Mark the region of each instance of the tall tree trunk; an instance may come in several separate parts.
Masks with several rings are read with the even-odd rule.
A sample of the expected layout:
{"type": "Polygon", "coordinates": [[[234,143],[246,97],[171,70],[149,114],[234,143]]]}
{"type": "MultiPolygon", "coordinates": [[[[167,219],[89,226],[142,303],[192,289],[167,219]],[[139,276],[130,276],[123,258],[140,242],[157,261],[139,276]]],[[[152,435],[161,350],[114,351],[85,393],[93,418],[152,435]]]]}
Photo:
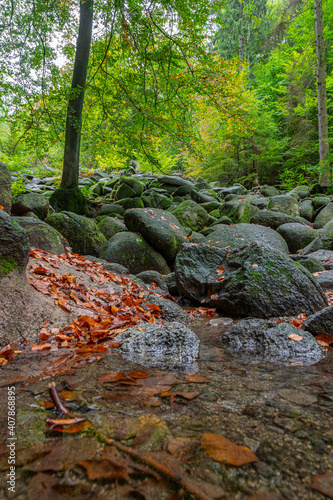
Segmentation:
{"type": "Polygon", "coordinates": [[[241,32],[242,27],[243,9],[242,4],[243,3],[239,2],[240,19],[239,30],[239,59],[242,60],[243,60],[244,55],[243,52],[243,36],[241,32]]]}
{"type": "Polygon", "coordinates": [[[80,18],[79,31],[77,41],[74,67],[71,87],[72,95],[68,104],[66,126],[65,147],[63,168],[61,184],[62,188],[74,188],[78,186],[80,143],[82,120],[82,114],[84,99],[84,95],[89,57],[92,34],[93,12],[93,0],[80,0],[80,18]]]}
{"type": "Polygon", "coordinates": [[[323,32],[323,19],[322,0],[314,0],[315,17],[316,39],[317,65],[317,83],[318,105],[318,124],[319,146],[320,163],[322,168],[319,181],[322,186],[327,186],[331,185],[332,178],[331,173],[331,167],[329,163],[328,123],[326,89],[326,74],[325,51],[323,32]]]}

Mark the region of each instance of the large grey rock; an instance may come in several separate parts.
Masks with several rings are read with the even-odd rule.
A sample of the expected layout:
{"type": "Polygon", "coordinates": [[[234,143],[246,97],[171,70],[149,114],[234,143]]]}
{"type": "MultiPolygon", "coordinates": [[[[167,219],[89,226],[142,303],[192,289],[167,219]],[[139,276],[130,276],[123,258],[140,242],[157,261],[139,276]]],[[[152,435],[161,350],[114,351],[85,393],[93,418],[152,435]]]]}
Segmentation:
{"type": "Polygon", "coordinates": [[[268,246],[255,242],[236,250],[212,247],[204,244],[193,246],[185,244],[177,256],[175,267],[178,288],[182,296],[188,298],[193,304],[214,307],[223,312],[231,315],[240,317],[253,316],[261,318],[298,314],[305,311],[313,313],[327,305],[327,298],[313,276],[300,265],[294,262],[288,257],[268,246]]]}
{"type": "Polygon", "coordinates": [[[103,215],[110,216],[115,217],[113,216],[121,215],[124,213],[124,209],[121,205],[115,204],[110,204],[108,205],[104,205],[100,208],[99,213],[99,215],[103,215]]]}
{"type": "Polygon", "coordinates": [[[232,326],[229,331],[225,331],[221,337],[221,341],[230,349],[237,352],[237,356],[251,357],[252,361],[277,362],[290,362],[301,361],[306,364],[313,364],[321,360],[325,355],[325,350],[321,347],[310,333],[301,331],[291,324],[285,323],[276,323],[269,321],[254,319],[245,319],[232,326]],[[302,336],[301,340],[293,340],[290,336],[293,335],[302,336]]]}
{"type": "Polygon", "coordinates": [[[9,170],[4,163],[0,162],[0,204],[3,208],[4,211],[10,214],[11,210],[12,195],[11,194],[11,174],[9,170]]]}
{"type": "Polygon", "coordinates": [[[134,209],[126,211],[124,215],[124,221],[129,231],[140,233],[147,242],[155,249],[163,255],[167,262],[172,263],[181,247],[182,243],[188,238],[186,232],[177,219],[173,214],[157,209],[145,208],[143,209],[134,209]]]}
{"type": "Polygon", "coordinates": [[[0,279],[8,275],[14,270],[23,273],[28,263],[30,247],[27,235],[21,226],[3,210],[0,209],[0,279]]]}
{"type": "Polygon", "coordinates": [[[44,195],[36,193],[27,193],[25,194],[21,194],[15,195],[12,199],[12,213],[20,216],[25,215],[28,211],[34,212],[42,221],[47,216],[49,209],[49,201],[44,195]]]}
{"type": "Polygon", "coordinates": [[[145,327],[135,328],[130,328],[117,336],[117,341],[121,341],[120,350],[122,354],[125,358],[148,367],[153,366],[157,366],[163,368],[170,368],[191,369],[198,357],[200,341],[194,332],[179,322],[173,322],[160,325],[149,325],[145,327]]]}
{"type": "Polygon", "coordinates": [[[315,273],[315,279],[324,290],[333,290],[333,271],[331,270],[324,270],[326,271],[322,271],[315,273]]]}
{"type": "Polygon", "coordinates": [[[251,224],[240,223],[217,230],[213,232],[206,237],[207,244],[220,247],[221,248],[228,247],[229,250],[239,248],[245,245],[254,242],[259,242],[285,254],[288,253],[288,248],[284,239],[275,231],[269,228],[262,226],[251,224]]]}
{"type": "Polygon", "coordinates": [[[148,271],[144,271],[136,275],[137,278],[141,279],[144,283],[149,284],[155,283],[160,289],[167,293],[168,292],[168,288],[166,284],[165,279],[159,272],[150,270],[148,271]]]}
{"type": "Polygon", "coordinates": [[[263,185],[260,191],[261,195],[265,197],[269,197],[279,195],[280,193],[280,192],[277,188],[273,187],[275,186],[263,185]]]}
{"type": "Polygon", "coordinates": [[[307,257],[311,257],[320,261],[321,261],[325,269],[329,270],[333,269],[333,251],[331,250],[327,250],[322,249],[315,251],[312,253],[307,254],[307,257]]]}
{"type": "Polygon", "coordinates": [[[199,231],[203,229],[207,223],[209,217],[207,211],[199,205],[192,200],[186,200],[178,205],[174,208],[170,209],[171,213],[175,216],[181,225],[188,227],[194,231],[199,231]]]}
{"type": "Polygon", "coordinates": [[[125,175],[121,176],[119,180],[115,186],[115,196],[116,200],[120,200],[128,198],[140,197],[144,189],[144,185],[138,180],[134,178],[125,175]]]}
{"type": "Polygon", "coordinates": [[[300,215],[299,203],[293,196],[287,195],[278,195],[272,197],[268,205],[269,210],[281,212],[291,216],[296,216],[300,215]]]}
{"type": "Polygon", "coordinates": [[[318,235],[318,231],[316,231],[312,228],[298,223],[288,223],[282,225],[278,227],[277,232],[283,237],[287,244],[288,248],[291,253],[295,253],[299,250],[305,247],[313,241],[318,235]]]}
{"type": "Polygon", "coordinates": [[[44,222],[38,219],[30,217],[15,217],[15,221],[25,230],[31,247],[35,248],[39,248],[47,252],[54,254],[60,254],[64,253],[65,249],[68,245],[63,237],[56,229],[44,222]]]}
{"type": "Polygon", "coordinates": [[[245,186],[238,185],[227,188],[221,188],[220,195],[221,193],[224,197],[228,195],[229,194],[234,194],[241,195],[245,194],[247,190],[243,187],[245,186]]]}
{"type": "Polygon", "coordinates": [[[168,184],[174,186],[187,186],[193,188],[193,184],[191,181],[175,176],[160,176],[158,179],[159,183],[164,184],[168,184]]]}
{"type": "Polygon", "coordinates": [[[129,269],[130,273],[137,274],[144,271],[153,270],[163,274],[168,274],[170,270],[163,256],[156,251],[139,235],[129,231],[118,233],[108,240],[102,249],[100,257],[108,261],[120,264],[129,269]]]}
{"type": "Polygon", "coordinates": [[[333,202],[330,202],[326,207],[322,209],[316,217],[313,226],[315,229],[322,228],[330,221],[333,219],[333,202]]]}
{"type": "Polygon", "coordinates": [[[89,254],[96,256],[98,256],[103,246],[107,241],[103,234],[98,229],[97,225],[93,220],[71,212],[63,211],[65,212],[55,213],[50,215],[46,218],[45,222],[55,228],[68,242],[73,251],[82,255],[89,254]]]}
{"type": "Polygon", "coordinates": [[[303,325],[306,331],[310,331],[313,335],[317,335],[323,333],[329,334],[333,334],[333,306],[329,306],[321,310],[310,316],[304,321],[303,325]]]}
{"type": "Polygon", "coordinates": [[[263,210],[256,213],[252,218],[250,222],[253,224],[265,226],[275,230],[281,225],[283,224],[296,222],[295,218],[291,216],[281,212],[269,210],[263,210]]]}

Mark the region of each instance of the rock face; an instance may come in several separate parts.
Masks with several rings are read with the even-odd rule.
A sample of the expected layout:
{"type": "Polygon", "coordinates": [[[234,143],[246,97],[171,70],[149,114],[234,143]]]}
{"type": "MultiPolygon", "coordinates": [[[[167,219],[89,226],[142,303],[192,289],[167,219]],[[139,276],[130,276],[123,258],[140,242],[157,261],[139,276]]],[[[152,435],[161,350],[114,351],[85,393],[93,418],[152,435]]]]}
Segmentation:
{"type": "Polygon", "coordinates": [[[55,254],[63,254],[67,245],[66,241],[58,231],[51,226],[38,219],[29,217],[16,217],[14,220],[25,230],[31,247],[35,248],[39,248],[45,251],[55,254]]]}
{"type": "Polygon", "coordinates": [[[61,233],[64,238],[68,240],[69,246],[72,247],[73,251],[82,255],[89,254],[95,256],[99,256],[100,252],[107,240],[98,229],[96,223],[92,220],[80,215],[70,212],[66,212],[55,213],[48,216],[45,222],[61,233]]]}
{"type": "Polygon", "coordinates": [[[0,162],[0,204],[3,208],[4,211],[10,214],[11,210],[11,202],[12,198],[11,191],[11,176],[10,172],[4,163],[0,162]]]}
{"type": "Polygon", "coordinates": [[[250,355],[253,361],[278,362],[286,362],[301,361],[306,364],[313,364],[321,360],[325,355],[325,350],[321,347],[310,333],[302,331],[290,324],[284,323],[276,323],[269,321],[254,319],[247,319],[239,322],[221,336],[221,341],[231,349],[242,355],[247,357],[250,355]],[[293,340],[289,335],[295,335],[303,337],[299,340],[293,340]]]}
{"type": "Polygon", "coordinates": [[[170,270],[163,256],[157,252],[139,235],[128,231],[119,233],[112,237],[104,246],[101,252],[100,257],[110,262],[114,262],[122,265],[129,269],[130,273],[135,274],[150,270],[156,271],[162,274],[168,274],[170,270]]]}
{"type": "Polygon", "coordinates": [[[269,210],[262,210],[253,216],[251,220],[251,224],[261,225],[264,226],[269,227],[275,230],[276,229],[283,224],[296,222],[294,217],[281,212],[269,210]]]}
{"type": "Polygon", "coordinates": [[[277,232],[283,237],[287,244],[288,248],[291,253],[295,253],[305,247],[309,244],[318,236],[318,232],[314,230],[310,227],[297,223],[288,223],[282,225],[278,227],[277,232]]]}
{"type": "Polygon", "coordinates": [[[196,305],[204,304],[209,307],[214,307],[223,312],[238,317],[254,316],[260,318],[298,314],[305,311],[311,311],[315,312],[327,305],[327,298],[312,275],[298,263],[294,263],[290,258],[267,246],[255,242],[236,250],[216,248],[201,244],[194,246],[185,244],[177,256],[175,267],[177,285],[181,295],[191,300],[196,305]]]}
{"type": "Polygon", "coordinates": [[[0,279],[9,274],[15,270],[23,273],[28,263],[30,247],[27,235],[20,225],[3,210],[0,209],[0,279]]]}
{"type": "Polygon", "coordinates": [[[195,333],[181,323],[175,322],[159,325],[149,325],[144,328],[131,328],[117,336],[117,341],[122,341],[120,349],[124,357],[134,362],[139,363],[145,366],[157,366],[165,368],[190,368],[198,357],[200,342],[195,333]]]}
{"type": "Polygon", "coordinates": [[[317,335],[322,333],[331,334],[333,335],[333,306],[329,306],[308,317],[304,322],[304,328],[312,333],[312,334],[317,335]]]}
{"type": "Polygon", "coordinates": [[[37,215],[39,219],[44,220],[48,213],[49,209],[49,202],[47,198],[43,195],[38,193],[27,193],[17,195],[12,198],[12,213],[20,216],[24,215],[28,212],[33,212],[37,215]]]}
{"type": "Polygon", "coordinates": [[[161,253],[168,263],[172,263],[181,247],[182,243],[187,240],[186,233],[175,216],[168,212],[157,209],[143,208],[145,209],[134,209],[126,211],[124,215],[124,222],[129,231],[140,233],[147,242],[156,250],[161,253]]]}
{"type": "Polygon", "coordinates": [[[285,254],[288,253],[288,248],[284,239],[272,229],[262,226],[251,224],[242,223],[226,227],[213,232],[206,237],[207,244],[220,247],[221,248],[227,247],[231,250],[242,247],[245,244],[249,244],[253,242],[258,242],[275,249],[285,254]]]}
{"type": "Polygon", "coordinates": [[[207,211],[195,202],[191,200],[186,200],[178,205],[177,207],[170,211],[177,218],[181,225],[188,227],[194,231],[199,231],[203,229],[207,223],[209,217],[207,211]]]}
{"type": "Polygon", "coordinates": [[[324,227],[327,223],[333,219],[333,202],[329,203],[326,207],[321,210],[315,219],[313,226],[316,229],[324,227]]]}
{"type": "Polygon", "coordinates": [[[127,229],[123,222],[108,216],[104,216],[98,223],[98,228],[100,232],[104,235],[107,240],[114,236],[116,233],[121,232],[127,231],[127,229]]]}

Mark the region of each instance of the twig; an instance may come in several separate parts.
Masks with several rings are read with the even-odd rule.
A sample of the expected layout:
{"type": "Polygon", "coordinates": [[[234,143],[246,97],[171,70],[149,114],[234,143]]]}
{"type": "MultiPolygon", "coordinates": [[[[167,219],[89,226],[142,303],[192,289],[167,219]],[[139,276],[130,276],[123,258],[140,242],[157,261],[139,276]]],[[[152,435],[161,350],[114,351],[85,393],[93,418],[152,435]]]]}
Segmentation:
{"type": "Polygon", "coordinates": [[[53,402],[58,410],[63,413],[73,418],[75,418],[75,416],[65,407],[61,401],[56,388],[55,382],[51,382],[49,385],[49,393],[53,402]]]}
{"type": "Polygon", "coordinates": [[[212,500],[212,498],[207,496],[205,493],[194,486],[184,479],[179,475],[173,472],[168,468],[164,465],[160,463],[155,460],[148,457],[140,454],[131,448],[110,438],[106,438],[106,437],[97,432],[97,434],[103,442],[114,447],[130,456],[135,460],[140,462],[154,470],[159,473],[170,481],[174,483],[188,493],[192,495],[199,500],[212,500]]]}

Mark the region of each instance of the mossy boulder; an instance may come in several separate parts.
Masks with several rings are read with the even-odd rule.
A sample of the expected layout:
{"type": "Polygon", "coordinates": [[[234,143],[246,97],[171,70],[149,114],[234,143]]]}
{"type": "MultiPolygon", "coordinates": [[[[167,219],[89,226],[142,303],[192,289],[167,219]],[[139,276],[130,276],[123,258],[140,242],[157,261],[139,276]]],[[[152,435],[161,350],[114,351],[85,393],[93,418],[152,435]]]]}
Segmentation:
{"type": "Polygon", "coordinates": [[[161,176],[158,178],[158,182],[163,185],[164,184],[175,186],[184,186],[193,187],[193,183],[190,181],[177,176],[161,176]]]}
{"type": "Polygon", "coordinates": [[[123,215],[124,211],[124,209],[121,205],[115,204],[110,204],[106,205],[102,205],[102,206],[99,210],[99,215],[113,216],[122,215],[123,215]]]}
{"type": "Polygon", "coordinates": [[[277,188],[273,187],[275,186],[263,185],[260,191],[261,195],[265,197],[269,197],[276,196],[280,194],[280,192],[277,188]]]}
{"type": "Polygon", "coordinates": [[[97,226],[99,231],[105,236],[106,240],[108,240],[116,234],[116,233],[121,232],[127,231],[127,229],[124,223],[111,217],[105,216],[98,222],[97,226]]]}
{"type": "Polygon", "coordinates": [[[122,205],[125,211],[134,208],[144,208],[144,203],[142,199],[143,198],[135,197],[133,198],[126,198],[118,201],[118,203],[122,205]]]}
{"type": "Polygon", "coordinates": [[[222,248],[227,247],[232,250],[249,244],[253,242],[257,242],[279,251],[284,254],[288,254],[288,248],[284,239],[275,231],[269,228],[263,226],[241,223],[224,227],[213,232],[206,237],[206,243],[210,245],[222,248]]]}
{"type": "Polygon", "coordinates": [[[329,306],[319,311],[314,314],[309,316],[304,322],[304,326],[305,330],[310,331],[313,335],[317,335],[323,333],[333,335],[333,306],[329,306]]]}
{"type": "Polygon", "coordinates": [[[20,216],[25,215],[28,211],[34,212],[42,221],[47,216],[49,209],[49,200],[43,195],[38,193],[34,193],[30,192],[25,194],[20,194],[13,196],[12,201],[12,213],[20,216]]]}
{"type": "Polygon", "coordinates": [[[316,231],[312,228],[298,223],[287,223],[289,224],[284,224],[278,227],[277,232],[283,237],[287,244],[288,248],[291,253],[295,253],[299,250],[303,249],[315,239],[318,235],[318,231],[316,231]]]}
{"type": "Polygon", "coordinates": [[[124,213],[124,222],[129,231],[135,232],[141,234],[146,241],[156,250],[163,255],[168,263],[172,263],[181,247],[183,242],[187,241],[187,235],[185,230],[174,215],[169,212],[163,211],[159,209],[145,208],[128,210],[124,213]]]}
{"type": "Polygon", "coordinates": [[[295,218],[282,212],[275,211],[269,210],[263,210],[256,213],[251,219],[251,224],[262,225],[274,229],[276,229],[283,224],[291,223],[296,222],[295,218]]]}
{"type": "Polygon", "coordinates": [[[186,200],[178,205],[178,206],[171,210],[171,212],[178,220],[182,226],[188,227],[194,231],[199,231],[204,228],[208,221],[208,214],[206,210],[192,200],[186,200]]]}
{"type": "Polygon", "coordinates": [[[313,226],[316,229],[322,228],[329,222],[333,219],[333,202],[327,204],[318,214],[315,219],[313,226]]]}
{"type": "Polygon", "coordinates": [[[64,253],[65,249],[68,245],[62,235],[54,228],[48,224],[38,219],[29,217],[16,217],[14,220],[25,230],[31,247],[35,248],[39,248],[47,252],[55,254],[60,254],[64,253]]]}
{"type": "Polygon", "coordinates": [[[238,317],[254,316],[260,318],[295,315],[305,311],[315,312],[327,305],[327,298],[313,276],[299,264],[295,263],[288,257],[268,246],[255,242],[236,250],[217,248],[202,244],[195,246],[184,244],[176,259],[175,268],[178,289],[183,296],[191,300],[192,304],[218,308],[221,312],[238,317]]]}
{"type": "Polygon", "coordinates": [[[294,197],[290,195],[278,195],[272,197],[268,205],[269,210],[281,212],[294,217],[300,215],[300,210],[298,201],[294,197]]]}
{"type": "Polygon", "coordinates": [[[311,199],[308,198],[301,201],[300,207],[300,216],[311,222],[313,221],[314,211],[314,206],[311,199]]]}
{"type": "Polygon", "coordinates": [[[140,197],[144,189],[144,185],[138,180],[134,178],[126,176],[121,176],[119,180],[115,186],[115,199],[120,200],[125,198],[129,198],[140,197]]]}
{"type": "Polygon", "coordinates": [[[73,251],[82,255],[89,254],[97,257],[107,240],[99,230],[96,224],[93,220],[77,214],[65,211],[65,212],[51,214],[46,218],[45,222],[59,231],[68,242],[69,246],[72,247],[73,251]]]}
{"type": "Polygon", "coordinates": [[[220,216],[226,216],[231,219],[235,223],[241,223],[239,222],[249,223],[254,216],[259,212],[259,208],[251,204],[244,201],[238,202],[226,202],[223,207],[220,211],[220,216]]]}
{"type": "Polygon", "coordinates": [[[4,163],[0,162],[0,204],[3,208],[3,210],[10,214],[11,210],[12,195],[11,192],[11,175],[9,170],[4,163]]]}
{"type": "Polygon", "coordinates": [[[0,279],[9,274],[15,270],[19,272],[24,272],[28,262],[30,247],[27,235],[22,227],[2,209],[0,209],[0,279]]]}
{"type": "Polygon", "coordinates": [[[115,235],[104,245],[100,254],[101,258],[109,262],[114,262],[122,265],[129,269],[130,273],[135,274],[150,270],[156,271],[162,274],[168,274],[170,270],[164,258],[145,241],[142,236],[129,231],[127,232],[122,232],[115,235]]]}

